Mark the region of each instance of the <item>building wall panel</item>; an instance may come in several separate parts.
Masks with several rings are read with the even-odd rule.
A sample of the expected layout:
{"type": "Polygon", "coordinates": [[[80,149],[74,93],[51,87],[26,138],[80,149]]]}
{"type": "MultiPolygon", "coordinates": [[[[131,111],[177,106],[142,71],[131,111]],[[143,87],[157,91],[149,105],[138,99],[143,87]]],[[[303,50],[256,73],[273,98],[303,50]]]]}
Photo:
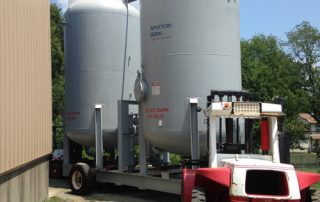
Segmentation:
{"type": "Polygon", "coordinates": [[[51,152],[51,65],[50,42],[50,5],[48,0],[0,0],[0,174],[25,164],[33,160],[41,157],[51,152]]]}
{"type": "Polygon", "coordinates": [[[49,181],[48,174],[49,164],[46,158],[42,158],[28,165],[23,167],[24,168],[17,169],[7,174],[0,176],[0,202],[37,202],[44,201],[48,196],[48,187],[49,181]]]}

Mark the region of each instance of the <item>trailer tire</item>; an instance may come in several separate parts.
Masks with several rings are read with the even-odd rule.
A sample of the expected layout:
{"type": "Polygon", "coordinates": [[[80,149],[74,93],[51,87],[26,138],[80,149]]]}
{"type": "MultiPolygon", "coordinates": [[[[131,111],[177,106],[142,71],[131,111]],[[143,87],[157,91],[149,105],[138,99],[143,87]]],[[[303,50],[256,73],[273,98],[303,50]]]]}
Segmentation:
{"type": "Polygon", "coordinates": [[[93,175],[90,171],[90,167],[87,164],[83,163],[77,163],[71,168],[69,178],[69,183],[73,194],[80,195],[86,195],[92,192],[93,182],[93,175]]]}
{"type": "Polygon", "coordinates": [[[204,188],[202,187],[194,187],[192,191],[192,202],[206,202],[206,193],[204,188]]]}

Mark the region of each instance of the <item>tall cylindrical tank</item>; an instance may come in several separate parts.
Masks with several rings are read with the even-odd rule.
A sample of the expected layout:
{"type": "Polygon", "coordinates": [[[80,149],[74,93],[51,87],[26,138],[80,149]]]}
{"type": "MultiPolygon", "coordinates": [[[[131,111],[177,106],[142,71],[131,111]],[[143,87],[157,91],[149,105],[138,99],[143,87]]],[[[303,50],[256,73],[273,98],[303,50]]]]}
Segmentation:
{"type": "Polygon", "coordinates": [[[139,12],[134,8],[128,5],[129,15],[127,16],[127,9],[124,3],[119,0],[79,0],[71,4],[65,15],[65,88],[66,92],[65,101],[65,118],[66,132],[69,138],[82,145],[94,145],[94,127],[95,119],[94,112],[96,104],[102,104],[102,123],[104,146],[109,148],[116,146],[118,121],[117,106],[117,101],[121,99],[122,92],[123,68],[125,62],[125,73],[123,99],[128,100],[133,99],[133,86],[137,70],[140,66],[140,25],[139,12]],[[126,45],[126,36],[127,18],[128,16],[128,36],[126,45]],[[127,47],[126,59],[124,61],[125,47],[127,47]]]}
{"type": "MultiPolygon", "coordinates": [[[[142,129],[148,142],[160,149],[181,154],[190,154],[190,119],[188,98],[199,98],[199,106],[206,109],[206,97],[210,94],[210,90],[230,90],[241,91],[240,37],[239,28],[239,0],[141,0],[141,38],[142,60],[142,77],[147,87],[146,97],[141,103],[141,117],[142,129]]],[[[204,154],[206,143],[207,127],[203,113],[199,113],[199,130],[202,154],[204,154]]]]}

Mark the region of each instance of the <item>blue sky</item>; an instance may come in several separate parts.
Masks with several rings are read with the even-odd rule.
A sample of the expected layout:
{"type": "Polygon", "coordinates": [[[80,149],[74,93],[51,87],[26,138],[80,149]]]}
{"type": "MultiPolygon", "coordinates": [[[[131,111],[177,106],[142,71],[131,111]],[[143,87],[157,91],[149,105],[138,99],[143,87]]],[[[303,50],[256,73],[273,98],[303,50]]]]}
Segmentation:
{"type": "Polygon", "coordinates": [[[249,38],[256,34],[261,33],[266,34],[270,34],[274,35],[283,40],[287,39],[285,33],[293,29],[296,25],[301,23],[303,21],[309,21],[311,24],[313,26],[320,30],[320,0],[241,0],[240,9],[240,20],[241,38],[249,38]]]}
{"type": "MultiPolygon", "coordinates": [[[[293,29],[295,25],[299,24],[303,21],[309,21],[311,24],[313,26],[320,30],[320,0],[241,0],[240,7],[240,20],[241,38],[249,38],[257,34],[264,34],[268,35],[270,34],[274,35],[280,39],[285,40],[286,37],[285,33],[293,29]]],[[[61,7],[63,11],[67,8],[68,4],[67,0],[50,0],[57,4],[61,7]]],[[[134,3],[136,7],[139,4],[134,3]]]]}

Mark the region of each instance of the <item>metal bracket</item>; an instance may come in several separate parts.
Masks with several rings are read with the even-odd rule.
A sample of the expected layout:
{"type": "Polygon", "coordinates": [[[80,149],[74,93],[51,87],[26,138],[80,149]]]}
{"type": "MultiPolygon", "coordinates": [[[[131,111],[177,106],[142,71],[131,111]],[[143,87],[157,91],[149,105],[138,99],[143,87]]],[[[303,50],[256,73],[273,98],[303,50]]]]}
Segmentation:
{"type": "Polygon", "coordinates": [[[133,137],[132,137],[129,129],[130,125],[129,106],[130,105],[135,105],[138,103],[134,101],[119,100],[118,103],[118,168],[119,172],[122,172],[132,166],[133,162],[134,162],[132,153],[133,147],[133,137]]]}

